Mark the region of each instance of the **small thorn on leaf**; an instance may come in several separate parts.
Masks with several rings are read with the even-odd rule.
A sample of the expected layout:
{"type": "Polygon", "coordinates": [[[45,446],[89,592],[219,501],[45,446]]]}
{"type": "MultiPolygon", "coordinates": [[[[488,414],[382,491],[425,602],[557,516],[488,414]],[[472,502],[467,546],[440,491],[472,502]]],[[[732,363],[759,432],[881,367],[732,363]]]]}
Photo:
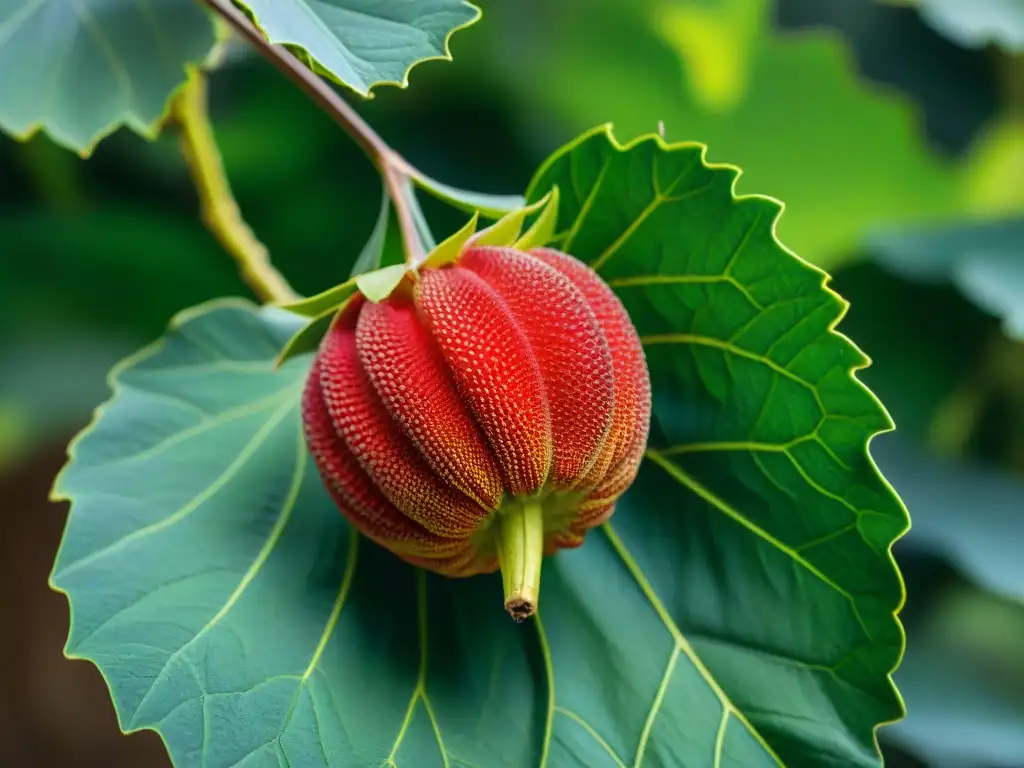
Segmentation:
{"type": "Polygon", "coordinates": [[[665,138],[665,126],[663,120],[659,120],[657,124],[657,132],[659,136],[663,139],[665,138]]]}

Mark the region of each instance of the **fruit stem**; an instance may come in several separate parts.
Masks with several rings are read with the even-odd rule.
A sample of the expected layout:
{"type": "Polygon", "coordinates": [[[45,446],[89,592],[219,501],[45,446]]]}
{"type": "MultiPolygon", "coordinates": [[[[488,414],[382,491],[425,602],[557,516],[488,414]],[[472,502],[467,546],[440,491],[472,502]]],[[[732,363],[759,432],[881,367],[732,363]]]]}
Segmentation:
{"type": "Polygon", "coordinates": [[[539,501],[527,500],[499,513],[497,524],[497,552],[504,585],[505,607],[514,620],[521,622],[536,612],[537,607],[544,545],[544,524],[542,507],[539,501]]]}

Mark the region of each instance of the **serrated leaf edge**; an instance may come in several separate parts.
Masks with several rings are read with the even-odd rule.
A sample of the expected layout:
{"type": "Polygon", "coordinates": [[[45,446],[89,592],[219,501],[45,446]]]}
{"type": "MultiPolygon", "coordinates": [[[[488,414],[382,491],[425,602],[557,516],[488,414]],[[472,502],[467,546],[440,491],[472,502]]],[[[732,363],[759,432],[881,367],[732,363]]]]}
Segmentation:
{"type": "Polygon", "coordinates": [[[173,101],[187,85],[189,72],[194,68],[203,69],[207,64],[212,64],[222,44],[219,39],[215,19],[209,14],[205,14],[211,29],[212,45],[201,61],[189,61],[184,64],[181,71],[182,79],[167,95],[161,112],[150,122],[144,122],[130,109],[123,109],[103,126],[83,145],[78,144],[60,129],[48,124],[44,117],[31,122],[21,131],[8,130],[0,121],[0,131],[19,143],[27,143],[38,134],[45,135],[55,144],[76,154],[83,160],[89,159],[101,142],[125,126],[148,142],[153,142],[158,139],[171,114],[173,101]]]}
{"type": "MultiPolygon", "coordinates": [[[[124,388],[118,378],[130,368],[160,353],[166,345],[167,336],[195,318],[219,309],[238,308],[259,314],[268,310],[247,299],[231,297],[214,299],[179,311],[170,320],[164,333],[159,338],[116,363],[106,375],[110,396],[94,409],[88,424],[77,433],[69,443],[66,454],[66,461],[55,478],[48,496],[49,501],[56,503],[74,501],[72,495],[61,490],[63,478],[76,458],[78,445],[97,426],[124,388]]],[[[95,667],[106,688],[111,702],[116,702],[113,685],[106,671],[98,661],[89,656],[70,651],[75,615],[74,605],[69,592],[56,584],[54,578],[56,565],[64,548],[69,529],[65,525],[47,581],[48,587],[65,598],[68,606],[69,620],[68,636],[63,649],[64,657],[70,660],[87,661],[95,667]]],[[[135,726],[123,722],[121,712],[114,706],[119,730],[126,735],[147,730],[155,732],[159,737],[168,755],[171,754],[170,746],[161,730],[151,725],[135,726]]]]}
{"type": "MultiPolygon", "coordinates": [[[[706,158],[707,145],[697,142],[667,142],[656,134],[644,135],[622,145],[612,134],[612,125],[608,123],[586,132],[554,154],[539,167],[527,191],[527,200],[532,193],[534,185],[562,155],[597,134],[604,134],[614,149],[624,153],[642,142],[654,140],[663,151],[686,148],[700,149],[700,162],[710,170],[728,170],[734,173],[730,192],[734,202],[749,199],[767,200],[779,207],[771,225],[771,234],[779,248],[821,276],[821,289],[839,305],[840,311],[828,326],[828,332],[844,340],[863,361],[848,368],[849,379],[870,397],[887,423],[886,427],[869,434],[865,444],[865,457],[870,468],[900,506],[908,525],[888,545],[888,558],[900,584],[900,600],[891,615],[899,631],[901,642],[896,664],[888,675],[889,686],[904,714],[905,706],[891,675],[899,665],[906,648],[905,630],[898,616],[906,601],[905,585],[892,553],[893,546],[909,529],[909,515],[901,499],[878,469],[870,453],[870,443],[875,436],[892,430],[894,426],[890,415],[878,398],[856,377],[856,372],[870,366],[870,360],[851,340],[837,329],[850,304],[828,286],[829,275],[787,248],[777,237],[776,225],[786,206],[783,202],[766,195],[736,195],[736,184],[742,172],[736,165],[708,162],[706,158]]],[[[75,436],[68,447],[68,460],[57,476],[50,494],[51,502],[71,501],[71,497],[60,490],[63,475],[74,458],[78,443],[96,425],[120,390],[118,376],[129,368],[158,353],[164,346],[166,340],[162,337],[116,364],[106,378],[113,394],[95,410],[88,425],[75,436]]],[[[724,704],[724,714],[716,742],[716,760],[729,708],[746,724],[751,733],[774,758],[779,758],[719,687],[684,637],[684,645],[673,650],[673,657],[678,650],[686,654],[724,704]]],[[[539,615],[535,623],[544,661],[549,691],[547,721],[542,746],[541,767],[545,766],[549,753],[556,706],[553,663],[539,615]]],[[[605,523],[603,530],[664,622],[667,615],[664,606],[610,525],[605,523]]],[[[240,299],[218,299],[180,311],[168,324],[168,332],[177,329],[194,317],[221,307],[236,307],[259,310],[254,303],[240,299]]],[[[97,667],[113,701],[113,690],[105,673],[95,661],[69,652],[64,646],[67,658],[89,660],[97,667]]],[[[873,731],[876,753],[880,756],[877,730],[896,719],[875,724],[873,731]]],[[[70,599],[68,593],[54,584],[52,572],[48,581],[50,588],[70,599]]],[[[666,627],[679,631],[669,615],[666,627]]],[[[57,555],[64,546],[65,529],[57,555]]],[[[147,728],[122,730],[128,733],[147,728]]]]}
{"type": "MultiPolygon", "coordinates": [[[[76,458],[77,447],[86,434],[91,432],[108,410],[108,405],[123,391],[119,378],[124,372],[141,362],[158,354],[166,344],[166,337],[193,319],[221,308],[228,309],[233,308],[251,310],[258,314],[269,309],[277,309],[276,306],[261,307],[253,301],[235,297],[224,297],[210,300],[184,309],[172,316],[164,332],[160,337],[119,361],[109,371],[106,378],[109,396],[93,410],[90,420],[70,441],[66,453],[67,460],[55,478],[48,497],[51,502],[71,501],[70,497],[59,490],[61,483],[70,463],[76,458]]],[[[59,592],[63,592],[51,582],[50,587],[59,592]]],[[[62,538],[57,553],[64,543],[62,538]]]]}
{"type": "MultiPolygon", "coordinates": [[[[624,154],[645,142],[654,141],[659,150],[666,152],[683,149],[698,150],[700,164],[712,171],[718,170],[731,172],[730,196],[734,203],[749,200],[767,201],[777,208],[770,229],[772,239],[781,250],[820,277],[820,288],[840,309],[827,328],[827,332],[841,339],[861,358],[846,370],[849,380],[869,396],[886,425],[868,435],[863,448],[868,467],[895,501],[903,515],[905,525],[887,546],[887,554],[890,567],[895,574],[900,588],[899,600],[891,615],[900,636],[899,652],[893,667],[887,674],[887,681],[900,712],[898,717],[875,724],[872,729],[875,752],[881,764],[883,760],[878,737],[879,730],[886,725],[900,721],[906,714],[906,705],[893,678],[893,673],[898,669],[906,651],[906,632],[899,615],[906,603],[906,584],[893,554],[893,547],[910,529],[911,523],[909,513],[902,499],[879,469],[871,454],[870,445],[874,437],[895,430],[895,425],[888,411],[879,399],[857,376],[857,372],[871,366],[871,360],[852,340],[837,328],[849,310],[850,304],[829,286],[831,275],[788,248],[779,238],[777,232],[778,222],[785,210],[785,203],[777,198],[760,194],[737,194],[737,186],[743,170],[734,164],[708,162],[707,145],[696,141],[669,142],[657,133],[642,134],[624,143],[615,138],[613,123],[608,122],[586,131],[553,153],[538,167],[524,194],[529,201],[537,192],[536,186],[554,165],[574,149],[596,136],[604,136],[615,151],[624,154]]],[[[720,698],[724,706],[733,708],[754,737],[782,766],[782,762],[760,734],[724,693],[702,663],[696,668],[716,693],[721,691],[720,698]]],[[[634,560],[635,569],[629,568],[660,616],[665,609],[648,583],[634,560]]],[[[601,526],[614,546],[618,538],[609,522],[601,526]]],[[[589,198],[570,230],[569,240],[579,221],[586,216],[589,198]]],[[[629,554],[620,541],[616,548],[621,556],[629,554]]],[[[630,561],[623,557],[628,569],[630,561]]],[[[600,186],[600,176],[595,185],[600,186]]]]}
{"type": "Polygon", "coordinates": [[[410,72],[420,64],[431,61],[452,61],[453,57],[450,50],[450,40],[455,33],[468,28],[480,21],[483,16],[482,9],[468,0],[461,0],[461,6],[474,10],[474,16],[461,24],[449,30],[442,41],[442,52],[436,55],[417,59],[407,66],[400,80],[381,80],[369,83],[365,90],[343,80],[311,56],[308,50],[299,44],[274,40],[263,27],[255,13],[244,0],[239,0],[239,4],[266,39],[276,45],[282,45],[291,49],[299,49],[302,53],[302,58],[314,65],[310,68],[320,75],[351,90],[366,99],[372,99],[374,95],[373,90],[380,86],[392,86],[402,89],[408,88],[410,72]]]}

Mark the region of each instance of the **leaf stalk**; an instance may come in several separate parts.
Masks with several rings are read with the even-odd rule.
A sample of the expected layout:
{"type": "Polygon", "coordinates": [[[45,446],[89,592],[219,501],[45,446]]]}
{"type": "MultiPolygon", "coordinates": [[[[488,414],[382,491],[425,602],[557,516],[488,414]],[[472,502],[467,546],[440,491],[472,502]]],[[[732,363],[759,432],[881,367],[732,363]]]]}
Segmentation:
{"type": "Polygon", "coordinates": [[[208,115],[206,82],[203,73],[195,68],[190,68],[186,83],[176,95],[171,106],[172,117],[180,128],[179,145],[199,197],[202,221],[238,265],[243,279],[260,299],[269,302],[285,302],[297,299],[298,295],[279,271],[272,265],[267,248],[255,235],[244,220],[230,187],[208,115]]]}
{"type": "Polygon", "coordinates": [[[259,54],[290,79],[324,110],[351,136],[377,168],[394,206],[405,249],[406,264],[410,267],[419,266],[425,258],[426,250],[416,225],[415,203],[410,182],[426,178],[389,146],[357,112],[331,87],[284,46],[272,44],[250,18],[229,0],[198,0],[252,45],[259,54]]]}

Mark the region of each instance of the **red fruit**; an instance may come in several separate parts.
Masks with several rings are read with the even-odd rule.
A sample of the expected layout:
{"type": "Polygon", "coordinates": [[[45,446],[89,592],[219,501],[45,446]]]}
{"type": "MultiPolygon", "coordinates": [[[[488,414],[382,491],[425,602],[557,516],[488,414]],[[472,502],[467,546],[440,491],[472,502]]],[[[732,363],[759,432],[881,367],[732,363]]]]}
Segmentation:
{"type": "Polygon", "coordinates": [[[306,385],[302,409],[306,439],[324,482],[341,511],[361,533],[411,563],[447,576],[466,576],[502,569],[507,609],[518,621],[535,612],[542,555],[582,544],[586,531],[611,517],[616,500],[634,480],[647,440],[650,411],[649,378],[640,341],[620,301],[594,271],[571,256],[547,248],[523,252],[510,248],[468,247],[454,263],[413,273],[385,300],[374,304],[358,294],[345,305],[323,340],[306,385]]]}

